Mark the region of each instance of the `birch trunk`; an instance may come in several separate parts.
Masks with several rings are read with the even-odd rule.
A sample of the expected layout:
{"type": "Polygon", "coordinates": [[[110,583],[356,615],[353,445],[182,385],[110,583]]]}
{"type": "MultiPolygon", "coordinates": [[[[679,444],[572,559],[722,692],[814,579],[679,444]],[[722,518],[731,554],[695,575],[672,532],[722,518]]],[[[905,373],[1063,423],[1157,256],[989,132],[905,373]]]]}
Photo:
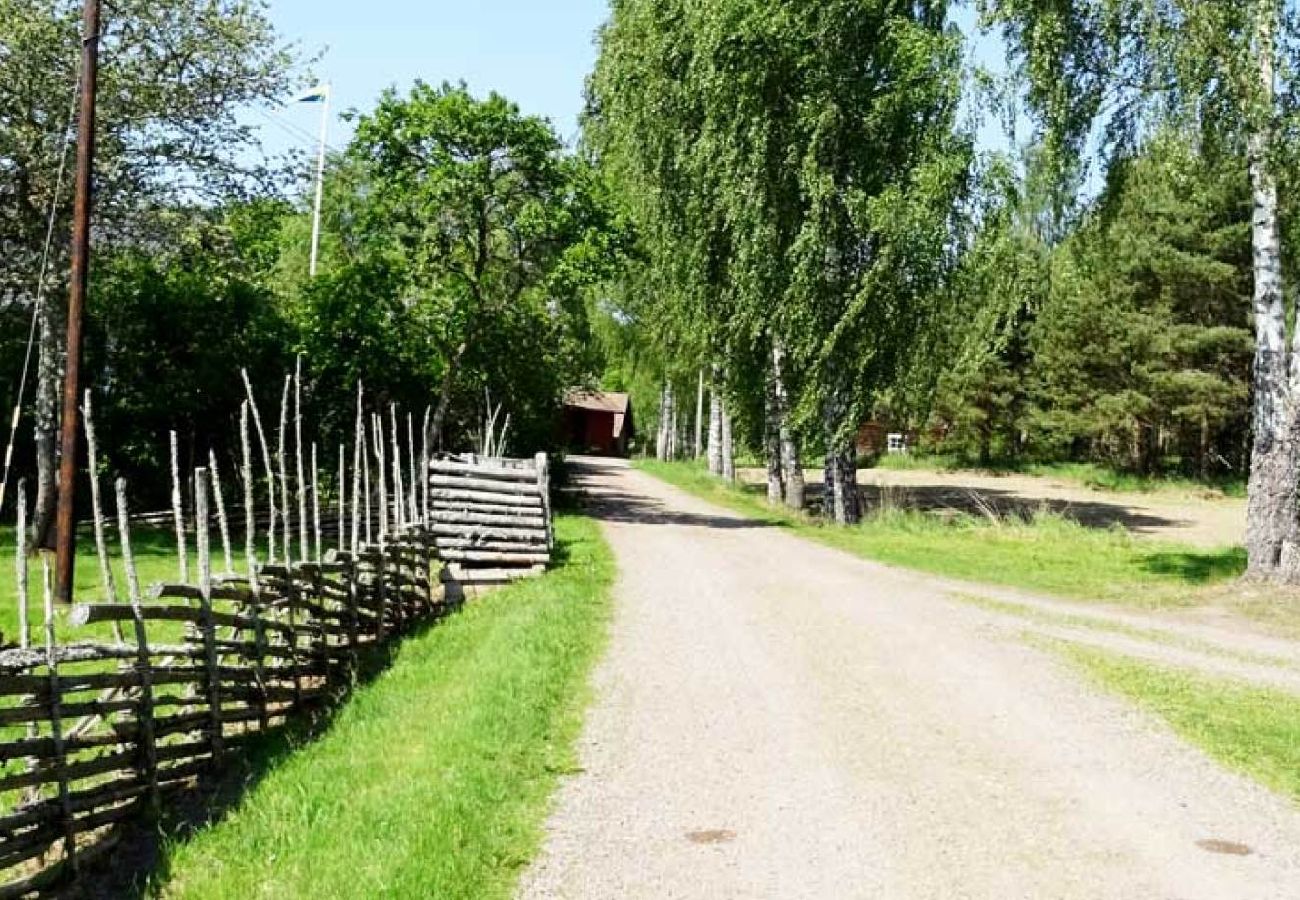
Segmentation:
{"type": "Polygon", "coordinates": [[[789,398],[784,369],[785,352],[782,343],[774,339],[772,350],[772,373],[775,399],[774,403],[778,428],[782,473],[784,480],[784,496],[787,507],[796,510],[803,510],[805,503],[805,481],[801,464],[799,446],[791,427],[789,398]]]}
{"type": "Polygon", "coordinates": [[[722,402],[718,387],[718,374],[715,366],[713,374],[710,391],[710,413],[708,439],[708,467],[710,472],[715,475],[722,476],[722,402]]]}
{"type": "Polygon", "coordinates": [[[704,451],[702,440],[703,411],[705,388],[704,369],[699,370],[696,410],[694,428],[694,438],[692,446],[693,456],[697,459],[702,458],[704,451]]]}
{"type": "Polygon", "coordinates": [[[856,455],[853,437],[854,430],[846,420],[851,406],[842,387],[838,387],[826,401],[823,413],[823,422],[827,450],[824,471],[824,484],[823,515],[839,524],[857,524],[861,519],[861,504],[857,486],[856,455]]]}
{"type": "Polygon", "coordinates": [[[722,476],[725,481],[735,483],[736,477],[734,458],[734,449],[732,429],[732,419],[730,413],[725,404],[723,404],[721,419],[721,438],[722,476]]]}
{"type": "Polygon", "coordinates": [[[659,423],[656,450],[657,459],[664,462],[669,459],[673,413],[673,397],[671,383],[665,381],[661,393],[661,400],[659,414],[659,423]]]}
{"type": "MultiPolygon", "coordinates": [[[[1254,363],[1253,441],[1248,496],[1247,545],[1249,575],[1290,580],[1300,580],[1300,528],[1297,524],[1297,438],[1292,383],[1300,374],[1294,346],[1289,360],[1286,345],[1286,314],[1283,287],[1278,189],[1271,153],[1274,133],[1268,124],[1258,126],[1248,138],[1249,170],[1253,201],[1252,230],[1256,348],[1254,363]]],[[[1274,18],[1272,4],[1261,4],[1256,25],[1256,52],[1262,96],[1258,113],[1266,123],[1271,119],[1274,91],[1274,18]]]]}
{"type": "Polygon", "coordinates": [[[39,319],[39,350],[34,412],[37,477],[36,501],[33,516],[31,540],[33,546],[48,549],[54,549],[53,527],[57,504],[57,448],[58,408],[62,370],[61,318],[59,304],[47,301],[42,304],[39,319]]]}
{"type": "Polygon", "coordinates": [[[769,369],[765,382],[764,448],[767,465],[767,499],[769,504],[775,506],[780,505],[784,500],[783,471],[781,457],[780,428],[777,411],[774,380],[769,369]]]}

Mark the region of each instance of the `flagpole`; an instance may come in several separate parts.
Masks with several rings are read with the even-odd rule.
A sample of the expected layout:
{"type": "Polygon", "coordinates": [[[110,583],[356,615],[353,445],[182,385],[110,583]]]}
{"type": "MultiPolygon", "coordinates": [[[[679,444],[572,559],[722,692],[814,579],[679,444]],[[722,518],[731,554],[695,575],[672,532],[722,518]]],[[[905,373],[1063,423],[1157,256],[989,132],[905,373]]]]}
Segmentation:
{"type": "Polygon", "coordinates": [[[309,273],[312,278],[316,276],[318,262],[320,233],[327,132],[330,100],[330,86],[326,85],[323,101],[318,159],[317,165],[309,273]]]}

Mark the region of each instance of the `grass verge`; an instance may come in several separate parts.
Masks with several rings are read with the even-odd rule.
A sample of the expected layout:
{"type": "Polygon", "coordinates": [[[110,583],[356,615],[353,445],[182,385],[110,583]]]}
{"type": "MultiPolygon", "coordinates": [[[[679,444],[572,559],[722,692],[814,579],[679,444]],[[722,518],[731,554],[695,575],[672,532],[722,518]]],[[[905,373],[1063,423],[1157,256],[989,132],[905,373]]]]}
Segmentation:
{"type": "Polygon", "coordinates": [[[580,727],[588,673],[604,642],[614,568],[612,556],[591,520],[566,515],[555,520],[562,564],[545,577],[512,585],[466,605],[460,613],[402,644],[390,669],[354,694],[320,738],[283,757],[228,817],[173,847],[155,894],[180,898],[506,897],[539,846],[548,800],[560,775],[574,767],[573,744],[580,727]]]}
{"type": "Polygon", "coordinates": [[[998,614],[1015,617],[1025,623],[1049,627],[1083,629],[1186,650],[1211,656],[1257,665],[1300,670],[1300,661],[1269,654],[1240,650],[1162,629],[1143,627],[1090,615],[1082,615],[1056,611],[979,595],[951,591],[949,596],[960,602],[998,614]]]}
{"type": "Polygon", "coordinates": [[[1155,493],[1210,498],[1245,498],[1247,484],[1241,476],[1202,480],[1176,474],[1143,475],[1120,471],[1093,463],[1066,462],[1052,463],[1005,463],[982,466],[956,456],[944,454],[895,454],[880,457],[875,464],[876,468],[890,470],[913,470],[947,472],[970,471],[1004,474],[1020,474],[1065,480],[1101,491],[1125,493],[1155,493]]]}
{"type": "MultiPolygon", "coordinates": [[[[153,583],[178,580],[178,560],[174,534],[162,529],[137,528],[132,530],[132,546],[141,582],[146,588],[153,583]]],[[[17,595],[15,529],[11,526],[0,527],[0,632],[5,642],[17,642],[19,617],[17,595]]],[[[89,531],[80,531],[78,537],[74,582],[74,598],[78,601],[107,601],[100,583],[99,566],[93,536],[89,531]]],[[[28,561],[29,595],[29,615],[35,641],[44,640],[39,630],[43,621],[42,570],[40,557],[30,557],[28,561]]],[[[102,624],[72,631],[66,624],[67,607],[57,606],[56,625],[60,639],[97,637],[104,638],[111,634],[111,626],[102,624]]],[[[116,539],[110,539],[109,553],[120,600],[126,597],[126,580],[116,539]]]]}
{"type": "Polygon", "coordinates": [[[1036,639],[1086,672],[1094,681],[1156,713],[1180,735],[1228,767],[1257,779],[1268,786],[1300,802],[1300,697],[1285,691],[1247,686],[1229,681],[1134,661],[1122,656],[1065,642],[1036,639]]]}
{"type": "Polygon", "coordinates": [[[1018,520],[996,523],[968,516],[941,517],[913,511],[894,511],[870,517],[859,526],[844,527],[822,524],[802,515],[769,507],[757,487],[729,486],[694,464],[637,461],[638,468],[698,496],[745,515],[863,557],[944,576],[1044,592],[1076,599],[1099,600],[1146,608],[1163,608],[1199,605],[1197,590],[1241,575],[1246,557],[1240,548],[1205,550],[1176,544],[1139,540],[1120,529],[1094,529],[1056,516],[1042,515],[1029,522],[1018,520]]]}

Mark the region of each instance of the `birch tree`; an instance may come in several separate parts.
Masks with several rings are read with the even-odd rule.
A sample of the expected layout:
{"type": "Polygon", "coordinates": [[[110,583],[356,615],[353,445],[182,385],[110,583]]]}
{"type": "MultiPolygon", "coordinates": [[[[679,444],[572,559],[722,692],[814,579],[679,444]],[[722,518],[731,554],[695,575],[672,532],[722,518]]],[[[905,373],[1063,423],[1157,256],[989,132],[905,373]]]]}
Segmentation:
{"type": "Polygon", "coordinates": [[[1244,147],[1252,195],[1253,303],[1255,346],[1247,538],[1248,570],[1252,576],[1300,582],[1300,521],[1297,517],[1300,482],[1300,331],[1288,336],[1288,323],[1293,317],[1284,288],[1279,200],[1280,141],[1295,107],[1296,29],[1292,13],[1281,0],[1243,0],[1229,4],[1210,0],[1177,0],[1156,4],[1135,0],[1081,0],[1068,4],[1045,4],[1029,0],[982,0],[985,21],[1005,33],[1027,83],[1029,104],[1038,117],[1050,147],[1066,161],[1084,155],[1099,123],[1103,125],[1103,161],[1121,158],[1144,140],[1159,123],[1171,117],[1191,121],[1207,139],[1244,147]]]}

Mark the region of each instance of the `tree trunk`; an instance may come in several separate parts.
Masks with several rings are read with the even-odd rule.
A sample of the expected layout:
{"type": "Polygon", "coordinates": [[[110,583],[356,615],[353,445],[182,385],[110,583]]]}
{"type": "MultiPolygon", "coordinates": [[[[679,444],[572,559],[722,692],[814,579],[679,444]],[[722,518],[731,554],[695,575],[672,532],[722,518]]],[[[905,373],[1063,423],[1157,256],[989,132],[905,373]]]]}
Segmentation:
{"type": "Polygon", "coordinates": [[[782,472],[784,479],[784,496],[787,507],[802,511],[805,503],[805,484],[798,443],[790,426],[790,413],[788,393],[783,367],[785,355],[783,347],[779,340],[774,340],[772,350],[772,373],[774,389],[774,404],[777,418],[782,472]]]}
{"type": "Polygon", "coordinates": [[[831,445],[826,455],[824,515],[839,524],[857,524],[862,518],[860,495],[856,480],[856,453],[851,445],[846,447],[842,445],[831,445]]]}
{"type": "Polygon", "coordinates": [[[823,415],[827,451],[824,473],[824,486],[823,515],[839,524],[855,524],[861,521],[861,504],[857,485],[856,454],[851,429],[847,429],[850,437],[844,438],[843,420],[848,406],[841,392],[833,395],[827,400],[823,415]]]}
{"type": "Polygon", "coordinates": [[[702,443],[703,409],[705,388],[704,371],[701,367],[699,374],[696,411],[694,429],[694,438],[692,446],[692,453],[696,459],[702,458],[704,451],[702,443]]]}
{"type": "Polygon", "coordinates": [[[671,383],[665,380],[661,393],[661,399],[659,415],[659,424],[656,451],[657,458],[661,461],[668,461],[671,457],[671,439],[673,423],[673,393],[671,383]]]}
{"type": "MultiPolygon", "coordinates": [[[[1247,550],[1249,575],[1294,580],[1300,575],[1300,535],[1297,524],[1297,440],[1291,380],[1300,376],[1294,354],[1288,359],[1285,335],[1286,326],[1281,259],[1278,190],[1271,153],[1274,133],[1270,124],[1259,124],[1248,138],[1249,170],[1253,202],[1252,227],[1256,345],[1253,376],[1254,400],[1252,419],[1254,436],[1248,492],[1247,550]]],[[[1256,48],[1263,101],[1260,105],[1266,123],[1272,114],[1274,75],[1274,21],[1267,4],[1262,4],[1256,25],[1256,48]]]]}
{"type": "Polygon", "coordinates": [[[708,441],[708,466],[710,473],[721,476],[723,471],[722,460],[722,420],[723,412],[721,396],[718,387],[718,373],[715,365],[713,372],[710,393],[710,411],[708,441]]]}
{"type": "Polygon", "coordinates": [[[724,402],[721,417],[721,438],[722,476],[728,483],[735,483],[736,475],[734,460],[734,450],[731,415],[724,402]]]}
{"type": "Polygon", "coordinates": [[[32,546],[52,550],[54,546],[54,523],[57,505],[57,469],[58,409],[62,376],[62,317],[60,304],[47,300],[42,305],[39,320],[39,352],[34,414],[37,475],[37,494],[31,536],[32,546]]]}
{"type": "Polygon", "coordinates": [[[437,449],[441,449],[443,445],[443,431],[446,419],[449,413],[451,398],[459,368],[467,351],[469,341],[464,341],[458,347],[448,363],[448,367],[444,374],[440,389],[439,400],[430,424],[430,433],[432,437],[432,442],[437,449]]]}
{"type": "Polygon", "coordinates": [[[765,383],[764,447],[767,466],[767,499],[769,504],[775,506],[780,505],[784,500],[783,475],[781,456],[780,427],[776,405],[774,380],[769,370],[765,383]]]}

